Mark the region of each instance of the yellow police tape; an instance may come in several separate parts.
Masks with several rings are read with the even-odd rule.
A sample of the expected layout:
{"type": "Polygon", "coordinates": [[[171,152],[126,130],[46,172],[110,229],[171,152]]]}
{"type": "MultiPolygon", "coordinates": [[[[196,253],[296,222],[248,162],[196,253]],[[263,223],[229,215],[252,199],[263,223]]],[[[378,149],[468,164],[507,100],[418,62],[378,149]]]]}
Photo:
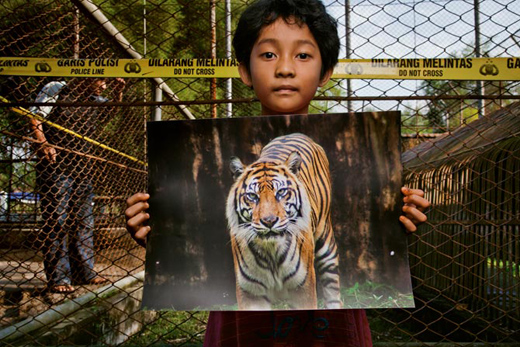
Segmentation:
{"type": "MultiPolygon", "coordinates": [[[[77,133],[58,124],[51,122],[47,120],[43,117],[24,108],[20,107],[11,107],[11,110],[17,113],[39,121],[48,125],[56,128],[95,145],[129,159],[140,164],[147,166],[146,163],[134,157],[122,152],[105,145],[97,141],[83,135],[77,133]]],[[[7,103],[10,102],[3,97],[0,96],[0,102],[7,103]]]]}
{"type": "MultiPolygon", "coordinates": [[[[238,61],[231,59],[71,59],[2,57],[0,61],[0,75],[70,77],[131,77],[144,78],[161,77],[234,78],[239,77],[238,70],[238,61]]],[[[384,58],[372,59],[341,59],[334,70],[333,78],[362,79],[410,79],[427,80],[431,79],[452,80],[520,80],[520,58],[514,57],[507,58],[444,58],[422,59],[388,59],[384,58]]]]}

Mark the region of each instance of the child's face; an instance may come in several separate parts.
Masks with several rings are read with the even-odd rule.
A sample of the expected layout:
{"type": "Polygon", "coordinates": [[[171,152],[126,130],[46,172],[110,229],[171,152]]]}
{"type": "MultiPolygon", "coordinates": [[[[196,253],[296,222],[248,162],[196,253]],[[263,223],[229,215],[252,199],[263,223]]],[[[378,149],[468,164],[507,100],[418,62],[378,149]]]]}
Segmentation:
{"type": "Polygon", "coordinates": [[[326,84],[330,77],[332,71],[326,71],[324,78],[320,76],[322,65],[322,61],[318,45],[307,25],[299,26],[291,22],[288,24],[281,17],[263,29],[253,47],[250,58],[250,74],[242,63],[239,68],[242,80],[247,86],[252,86],[256,95],[261,102],[263,115],[298,114],[307,114],[310,102],[314,96],[318,87],[326,84]]]}

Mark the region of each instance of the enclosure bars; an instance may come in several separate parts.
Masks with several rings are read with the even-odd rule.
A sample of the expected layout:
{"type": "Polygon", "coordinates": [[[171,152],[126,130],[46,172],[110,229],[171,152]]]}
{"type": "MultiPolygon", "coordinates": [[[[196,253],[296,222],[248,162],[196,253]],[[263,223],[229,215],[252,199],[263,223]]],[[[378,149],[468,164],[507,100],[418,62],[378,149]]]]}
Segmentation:
{"type": "MultiPolygon", "coordinates": [[[[225,6],[226,20],[225,34],[226,38],[226,58],[231,60],[232,56],[232,46],[231,23],[231,0],[226,0],[225,6]]],[[[226,99],[231,100],[232,98],[232,79],[230,78],[226,80],[226,99]]],[[[226,106],[226,117],[231,118],[232,116],[232,110],[233,110],[231,101],[226,106]]]]}
{"type": "MultiPolygon", "coordinates": [[[[475,56],[479,59],[481,56],[480,45],[480,16],[479,11],[480,13],[479,2],[481,0],[474,0],[474,18],[475,24],[474,22],[475,32],[475,56]]],[[[483,103],[482,99],[478,99],[478,117],[481,118],[485,113],[483,110],[483,103]]],[[[476,81],[477,92],[478,96],[483,94],[483,81],[479,80],[480,81],[476,81]]]]}
{"type": "MultiPolygon", "coordinates": [[[[351,25],[350,10],[351,12],[350,0],[345,0],[345,31],[346,59],[351,59],[351,42],[350,38],[351,32],[351,25]]],[[[349,99],[352,95],[352,86],[351,79],[346,79],[347,91],[347,96],[349,99]]],[[[352,100],[348,99],[347,102],[347,112],[353,112],[352,100]]]]}
{"type": "MultiPolygon", "coordinates": [[[[96,20],[119,45],[134,59],[141,59],[143,58],[141,54],[137,52],[124,36],[108,19],[98,7],[90,0],[71,0],[76,6],[83,9],[96,20]]],[[[153,79],[158,86],[172,99],[179,102],[180,100],[163,79],[158,77],[153,79]]],[[[185,105],[179,104],[177,107],[183,115],[190,119],[196,119],[185,105]]]]}

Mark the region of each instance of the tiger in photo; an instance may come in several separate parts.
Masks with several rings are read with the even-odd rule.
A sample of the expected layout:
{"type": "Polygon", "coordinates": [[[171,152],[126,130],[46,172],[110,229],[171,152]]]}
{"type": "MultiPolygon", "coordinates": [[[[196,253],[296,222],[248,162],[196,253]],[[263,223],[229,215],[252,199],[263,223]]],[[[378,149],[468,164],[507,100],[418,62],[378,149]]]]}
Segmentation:
{"type": "Polygon", "coordinates": [[[317,305],[316,273],[323,291],[325,308],[341,308],[338,253],[331,223],[330,209],[331,195],[331,184],[328,159],[323,148],[306,135],[295,133],[275,138],[264,147],[257,161],[246,167],[236,156],[231,159],[230,167],[235,181],[230,190],[227,200],[226,215],[230,232],[236,282],[236,291],[239,310],[269,310],[277,301],[286,301],[292,309],[316,309],[317,305]]]}

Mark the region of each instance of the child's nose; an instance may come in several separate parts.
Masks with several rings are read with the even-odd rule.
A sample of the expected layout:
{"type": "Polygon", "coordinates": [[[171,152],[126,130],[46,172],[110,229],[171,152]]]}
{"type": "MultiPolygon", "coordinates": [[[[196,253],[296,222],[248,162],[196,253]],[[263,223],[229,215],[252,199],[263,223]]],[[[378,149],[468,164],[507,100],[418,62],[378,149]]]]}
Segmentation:
{"type": "Polygon", "coordinates": [[[276,76],[279,77],[293,77],[295,74],[295,69],[294,62],[291,58],[287,57],[280,57],[282,58],[278,59],[278,63],[276,67],[276,76]]]}

